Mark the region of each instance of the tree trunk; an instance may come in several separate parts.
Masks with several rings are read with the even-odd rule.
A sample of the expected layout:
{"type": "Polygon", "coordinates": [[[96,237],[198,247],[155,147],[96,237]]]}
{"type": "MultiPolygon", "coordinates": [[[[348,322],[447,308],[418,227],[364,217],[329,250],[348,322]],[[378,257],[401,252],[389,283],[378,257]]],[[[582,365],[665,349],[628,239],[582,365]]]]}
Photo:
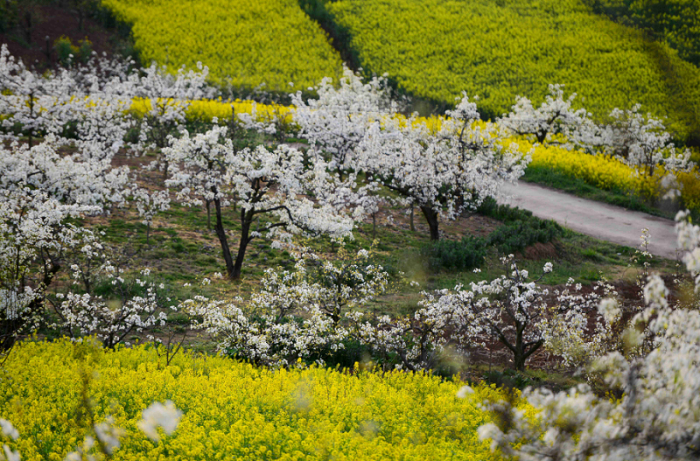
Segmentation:
{"type": "Polygon", "coordinates": [[[79,22],[78,28],[81,33],[84,29],[84,13],[82,9],[80,8],[77,9],[77,10],[79,22]]]}
{"type": "Polygon", "coordinates": [[[233,280],[234,266],[233,261],[227,239],[222,220],[221,206],[219,198],[214,200],[216,215],[216,225],[215,229],[221,245],[223,255],[226,265],[228,278],[233,280]]]}
{"type": "Polygon", "coordinates": [[[51,63],[51,54],[50,37],[47,35],[45,38],[45,53],[49,66],[51,63]]]}
{"type": "Polygon", "coordinates": [[[250,239],[249,236],[253,217],[252,212],[246,213],[245,209],[241,209],[242,224],[241,235],[239,243],[239,247],[233,270],[228,277],[232,280],[238,280],[241,278],[242,266],[246,250],[250,239]]]}
{"type": "Polygon", "coordinates": [[[413,232],[415,232],[414,218],[414,208],[413,204],[411,204],[410,215],[410,230],[413,232]]]}
{"type": "Polygon", "coordinates": [[[514,350],[514,366],[515,370],[520,371],[524,371],[526,358],[525,351],[525,347],[523,339],[523,334],[524,327],[517,323],[516,326],[516,342],[514,350]]]}
{"type": "Polygon", "coordinates": [[[420,207],[424,215],[429,226],[430,232],[430,238],[433,242],[439,240],[438,217],[438,213],[430,207],[424,206],[420,207]]]}
{"type": "Polygon", "coordinates": [[[526,362],[528,358],[542,346],[543,340],[527,343],[525,343],[523,336],[523,332],[526,327],[525,325],[516,325],[516,341],[515,346],[512,350],[514,354],[514,369],[518,371],[524,371],[526,362]]]}
{"type": "Polygon", "coordinates": [[[32,22],[32,16],[30,12],[31,11],[25,11],[24,19],[25,21],[25,37],[28,44],[31,44],[32,22]]]}
{"type": "Polygon", "coordinates": [[[210,209],[211,201],[206,200],[207,218],[207,230],[210,231],[211,229],[211,224],[210,215],[211,217],[210,209]]]}
{"type": "Polygon", "coordinates": [[[517,350],[517,348],[516,347],[516,352],[514,356],[514,369],[518,371],[524,371],[525,369],[525,363],[526,359],[525,359],[523,351],[517,350]]]}

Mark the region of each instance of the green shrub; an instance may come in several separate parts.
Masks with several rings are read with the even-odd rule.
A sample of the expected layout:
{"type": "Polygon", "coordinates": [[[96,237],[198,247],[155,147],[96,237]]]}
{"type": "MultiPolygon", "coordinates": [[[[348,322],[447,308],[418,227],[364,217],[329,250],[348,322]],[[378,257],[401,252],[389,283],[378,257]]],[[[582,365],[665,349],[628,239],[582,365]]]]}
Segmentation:
{"type": "Polygon", "coordinates": [[[517,221],[525,221],[535,219],[530,211],[521,209],[517,207],[511,207],[507,205],[499,205],[494,198],[488,197],[480,206],[477,211],[478,214],[489,217],[502,222],[507,223],[517,221]]]}
{"type": "Polygon", "coordinates": [[[423,247],[421,251],[423,257],[427,259],[429,266],[434,269],[439,269],[441,268],[459,270],[466,270],[478,267],[483,263],[486,254],[487,246],[487,242],[481,238],[470,236],[464,236],[461,240],[457,241],[444,239],[433,242],[423,247]]]}
{"type": "Polygon", "coordinates": [[[92,53],[92,42],[86,38],[77,42],[77,44],[73,44],[70,38],[65,36],[62,36],[54,41],[54,49],[56,52],[57,60],[61,66],[67,67],[76,62],[86,62],[90,57],[92,53]]]}
{"type": "Polygon", "coordinates": [[[523,250],[527,247],[536,243],[547,243],[562,235],[563,229],[558,224],[550,220],[545,221],[534,217],[527,220],[521,221],[513,221],[501,226],[494,231],[487,237],[488,246],[495,246],[500,253],[505,255],[512,254],[523,250]]]}

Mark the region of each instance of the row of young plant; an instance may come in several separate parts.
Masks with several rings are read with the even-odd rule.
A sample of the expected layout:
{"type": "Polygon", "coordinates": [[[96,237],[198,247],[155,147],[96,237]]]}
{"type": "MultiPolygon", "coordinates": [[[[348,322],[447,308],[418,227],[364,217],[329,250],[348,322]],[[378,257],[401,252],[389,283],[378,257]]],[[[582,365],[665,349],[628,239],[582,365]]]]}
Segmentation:
{"type": "MultiPolygon", "coordinates": [[[[240,147],[240,127],[272,132],[276,121],[263,124],[244,116],[191,133],[183,127],[186,102],[205,93],[204,72],[167,77],[154,67],[137,72],[102,61],[48,76],[33,74],[3,51],[0,58],[1,104],[5,142],[0,153],[0,241],[3,348],[11,347],[18,335],[34,329],[53,311],[52,326],[76,337],[94,333],[110,347],[125,341],[130,331],[146,331],[166,320],[168,310],[178,310],[192,316],[195,327],[208,330],[222,351],[263,365],[290,366],[300,359],[322,361],[322,352],[341,350],[349,338],[386,357],[386,363],[411,370],[432,368],[441,355],[459,353],[490,339],[502,342],[512,354],[516,368],[523,369],[529,356],[546,346],[571,363],[588,364],[599,358],[611,377],[610,383],[628,386],[620,405],[599,403],[587,389],[557,398],[552,412],[564,412],[539,424],[557,424],[574,403],[600,417],[572,421],[593,434],[595,445],[566,428],[529,427],[514,409],[502,406],[504,430],[484,429],[497,443],[514,450],[514,440],[534,436],[522,449],[542,450],[541,443],[555,450],[627,450],[641,459],[647,446],[673,454],[692,452],[697,437],[692,410],[697,394],[697,313],[680,304],[670,309],[663,280],[656,275],[642,281],[644,294],[629,329],[619,323],[623,317],[611,286],[602,283],[589,292],[573,281],[559,291],[546,288],[506,256],[503,276],[424,295],[417,312],[410,317],[369,316],[366,303],[387,290],[389,275],[363,250],[336,263],[322,260],[294,245],[293,234],[348,237],[357,221],[377,211],[381,200],[418,206],[429,224],[431,239],[440,239],[439,222],[474,210],[488,197],[498,194],[501,183],[518,179],[529,160],[514,146],[504,147],[500,129],[492,123],[479,123],[475,104],[464,97],[437,130],[415,121],[389,116],[397,107],[386,95],[381,78],[365,82],[348,71],[337,88],[326,79],[317,87],[318,99],[305,101],[296,94],[295,122],[311,147],[305,153],[285,145],[240,147]],[[211,203],[215,209],[217,233],[230,278],[238,277],[249,241],[264,235],[298,253],[294,270],[268,270],[261,288],[248,300],[211,299],[197,294],[181,302],[167,298],[145,268],[131,281],[96,233],[79,225],[81,218],[105,214],[132,199],[140,203],[146,222],[169,201],[169,190],[138,192],[137,177],[125,167],[112,167],[114,156],[128,151],[133,155],[156,154],[150,169],[159,169],[181,203],[211,203]],[[238,251],[233,259],[222,217],[229,205],[242,219],[238,251]],[[113,306],[95,292],[96,280],[106,278],[125,296],[113,306]],[[142,118],[135,118],[126,109],[135,96],[156,102],[142,118]],[[650,418],[641,404],[663,389],[654,401],[663,418],[650,418]],[[250,225],[258,215],[275,217],[254,232],[250,225]],[[138,140],[125,144],[126,132],[138,125],[138,140]],[[66,273],[79,288],[59,283],[66,273]],[[672,360],[660,360],[665,353],[672,353],[672,360]]],[[[682,213],[677,222],[688,270],[696,274],[700,229],[688,223],[682,213]]],[[[164,348],[168,357],[178,352],[181,343],[175,341],[164,348]]]]}

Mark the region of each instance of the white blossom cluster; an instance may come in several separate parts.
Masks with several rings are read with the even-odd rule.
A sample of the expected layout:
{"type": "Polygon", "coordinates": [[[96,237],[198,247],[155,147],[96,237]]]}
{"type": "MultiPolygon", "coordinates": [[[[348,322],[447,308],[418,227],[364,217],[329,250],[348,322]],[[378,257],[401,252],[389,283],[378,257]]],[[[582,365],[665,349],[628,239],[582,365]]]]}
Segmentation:
{"type": "Polygon", "coordinates": [[[586,134],[582,135],[588,146],[602,148],[602,153],[616,157],[628,165],[647,175],[652,176],[657,166],[662,165],[667,172],[681,171],[691,166],[690,161],[690,151],[686,149],[676,149],[673,143],[671,134],[667,132],[661,119],[640,112],[641,106],[637,104],[628,110],[614,109],[610,114],[611,123],[605,126],[599,127],[591,135],[589,130],[583,133],[589,132],[586,140],[586,134]]]}
{"type": "Polygon", "coordinates": [[[108,160],[84,157],[78,153],[68,156],[59,154],[53,137],[49,136],[45,141],[31,147],[13,142],[8,146],[0,145],[0,272],[0,324],[2,328],[2,347],[7,347],[23,329],[35,327],[46,289],[61,269],[66,254],[73,251],[91,252],[90,241],[94,236],[92,232],[70,223],[67,219],[109,212],[110,207],[124,204],[130,178],[125,168],[112,168],[108,160]]]}
{"type": "Polygon", "coordinates": [[[333,170],[339,171],[351,170],[357,167],[358,146],[363,140],[370,126],[383,120],[385,115],[394,113],[398,107],[390,98],[386,78],[376,77],[365,83],[362,79],[345,66],[343,76],[335,86],[331,78],[326,78],[314,89],[319,94],[317,99],[303,100],[301,91],[292,96],[292,102],[295,106],[294,121],[300,128],[300,136],[308,140],[312,148],[330,154],[329,165],[333,170]]]}
{"type": "Polygon", "coordinates": [[[10,56],[5,44],[0,50],[0,89],[3,93],[0,103],[0,113],[5,131],[1,138],[15,140],[23,132],[28,134],[30,146],[34,137],[42,135],[52,135],[63,144],[75,144],[83,156],[100,159],[109,159],[123,146],[126,133],[135,123],[127,114],[133,95],[125,81],[127,75],[121,71],[111,72],[102,71],[114,63],[104,61],[101,65],[94,64],[76,69],[64,69],[46,74],[39,74],[26,68],[23,63],[10,56]]]}
{"type": "Polygon", "coordinates": [[[167,211],[170,207],[171,200],[169,190],[155,190],[153,191],[142,188],[137,188],[132,192],[132,196],[135,201],[139,216],[143,218],[142,222],[147,228],[147,243],[149,237],[151,225],[155,216],[160,212],[167,211]]]}
{"type": "MultiPolygon", "coordinates": [[[[120,427],[116,426],[113,418],[109,415],[103,422],[94,424],[92,428],[95,436],[87,435],[75,451],[68,453],[64,459],[66,461],[96,461],[100,459],[109,459],[121,445],[120,439],[126,435],[126,431],[120,427]]],[[[137,423],[137,427],[154,442],[160,441],[160,435],[157,429],[162,429],[166,435],[171,435],[177,428],[183,412],[176,408],[172,401],[167,400],[165,403],[155,402],[142,411],[142,419],[137,423]]],[[[15,461],[20,461],[19,453],[15,461]]],[[[14,460],[8,458],[8,461],[14,460]]]]}
{"type": "MultiPolygon", "coordinates": [[[[197,320],[195,328],[204,329],[216,339],[221,352],[248,359],[256,363],[277,366],[290,366],[298,359],[322,361],[321,354],[338,352],[347,340],[354,340],[388,363],[407,370],[433,369],[449,354],[465,355],[473,347],[489,340],[501,341],[512,352],[516,366],[522,370],[528,357],[542,346],[562,357],[570,364],[587,363],[617,346],[611,329],[619,319],[619,312],[612,305],[599,313],[596,308],[603,297],[615,296],[613,288],[603,282],[584,294],[581,285],[570,283],[562,290],[548,291],[529,279],[526,271],[518,269],[511,259],[503,260],[513,272],[489,281],[473,283],[468,290],[459,285],[454,291],[424,292],[419,308],[412,316],[393,318],[384,315],[376,318],[366,313],[365,304],[388,289],[390,277],[382,267],[368,262],[369,252],[361,249],[356,258],[337,264],[307,256],[299,259],[293,271],[268,270],[262,283],[263,287],[246,302],[238,299],[229,302],[196,296],[179,306],[197,320]],[[590,331],[589,318],[596,318],[594,330],[590,331]]],[[[552,271],[552,264],[546,264],[544,272],[552,271]]]]}
{"type": "MultiPolygon", "coordinates": [[[[471,283],[468,290],[459,284],[454,291],[446,290],[423,294],[422,308],[411,318],[392,321],[386,317],[380,320],[376,333],[369,329],[364,330],[378,335],[375,346],[394,351],[404,360],[404,365],[410,369],[432,368],[438,355],[448,347],[466,353],[470,347],[490,341],[497,341],[504,345],[512,355],[515,369],[524,369],[527,359],[543,346],[568,361],[583,360],[580,354],[592,355],[603,348],[602,342],[610,336],[610,324],[602,318],[598,320],[597,333],[591,337],[588,330],[588,320],[602,296],[613,294],[612,286],[600,284],[591,293],[583,294],[580,285],[573,285],[573,280],[562,290],[549,291],[539,285],[537,280],[530,280],[528,272],[517,267],[511,256],[503,260],[510,273],[491,280],[471,283]]],[[[544,268],[545,273],[552,269],[549,263],[544,268]]]]}
{"type": "MultiPolygon", "coordinates": [[[[19,432],[14,427],[11,422],[4,419],[0,418],[0,432],[4,438],[8,438],[14,440],[19,439],[19,432]]],[[[18,451],[12,451],[10,447],[7,444],[3,443],[3,449],[0,453],[0,460],[5,461],[20,461],[20,455],[18,451]]]]}
{"type": "MultiPolygon", "coordinates": [[[[475,104],[465,95],[459,100],[454,110],[448,111],[438,130],[433,129],[415,115],[407,119],[397,113],[398,105],[390,99],[386,78],[374,78],[367,82],[346,68],[337,88],[333,87],[330,79],[325,79],[316,89],[320,97],[305,102],[298,93],[293,100],[297,107],[293,119],[300,128],[300,135],[310,141],[313,154],[328,156],[330,169],[355,179],[359,173],[364,173],[367,191],[383,186],[399,194],[404,201],[417,204],[424,214],[430,226],[431,238],[439,239],[438,218],[453,219],[465,210],[471,210],[478,206],[485,197],[497,195],[499,187],[505,181],[513,182],[522,175],[529,160],[515,145],[504,147],[497,126],[491,123],[478,123],[479,117],[475,104]]],[[[362,195],[363,208],[371,213],[377,206],[371,201],[377,197],[362,195]]]]}
{"type": "Polygon", "coordinates": [[[132,334],[149,332],[155,327],[162,327],[166,325],[168,311],[178,311],[175,305],[167,306],[169,300],[159,293],[158,286],[147,279],[149,271],[144,269],[141,273],[142,278],[137,278],[132,281],[125,280],[115,269],[105,281],[110,282],[119,297],[112,299],[107,299],[87,293],[79,294],[72,292],[56,294],[54,309],[61,321],[57,326],[71,337],[77,338],[91,334],[101,340],[104,346],[112,348],[126,340],[132,334]],[[144,291],[142,295],[134,294],[138,289],[144,291]]]}
{"type": "Polygon", "coordinates": [[[369,129],[359,148],[361,156],[356,162],[356,168],[364,172],[376,182],[398,194],[421,209],[429,225],[432,240],[438,239],[438,218],[454,219],[463,212],[475,210],[485,198],[498,196],[500,187],[505,182],[514,182],[523,174],[530,156],[522,154],[516,145],[504,147],[496,125],[491,123],[478,123],[479,115],[474,102],[464,95],[454,110],[446,112],[449,118],[442,121],[440,129],[436,131],[413,117],[407,120],[395,117],[374,123],[369,129]]]}
{"type": "Polygon", "coordinates": [[[340,265],[318,260],[309,254],[298,259],[294,271],[280,271],[268,270],[262,282],[262,288],[245,303],[241,300],[230,302],[215,301],[202,297],[196,297],[183,303],[181,307],[196,319],[195,328],[204,329],[218,340],[218,347],[220,351],[250,360],[256,363],[277,366],[289,366],[301,359],[323,362],[322,354],[326,351],[334,352],[344,347],[343,341],[349,337],[351,332],[342,320],[354,313],[377,295],[385,291],[389,282],[389,277],[382,267],[368,261],[369,252],[362,250],[354,257],[347,256],[340,265]]]}
{"type": "MultiPolygon", "coordinates": [[[[577,459],[622,460],[632,459],[641,460],[697,459],[700,455],[700,371],[698,360],[700,353],[700,315],[694,306],[671,305],[668,299],[669,291],[661,277],[651,274],[643,290],[643,308],[633,319],[624,337],[629,346],[636,347],[646,340],[654,344],[647,354],[626,356],[617,351],[606,354],[594,362],[592,369],[603,376],[610,387],[623,391],[622,399],[616,400],[598,396],[584,384],[567,392],[553,393],[546,390],[528,390],[525,394],[527,401],[541,411],[536,418],[527,418],[522,411],[507,402],[493,403],[489,408],[498,414],[499,424],[491,423],[479,428],[480,437],[492,440],[492,448],[498,447],[505,455],[524,460],[572,460],[577,459]]],[[[677,220],[679,246],[685,251],[684,260],[689,271],[697,278],[698,272],[697,259],[700,229],[686,220],[687,213],[679,213],[677,220]]],[[[615,316],[619,313],[613,302],[605,301],[600,308],[604,315],[615,316]]]]}
{"type": "Polygon", "coordinates": [[[529,99],[521,96],[517,96],[511,112],[498,120],[498,124],[507,131],[518,135],[533,137],[539,144],[549,144],[566,143],[568,139],[576,137],[581,126],[590,124],[590,114],[584,109],[575,110],[572,106],[577,93],[573,93],[565,100],[563,85],[549,85],[549,92],[544,102],[536,109],[529,99]]]}

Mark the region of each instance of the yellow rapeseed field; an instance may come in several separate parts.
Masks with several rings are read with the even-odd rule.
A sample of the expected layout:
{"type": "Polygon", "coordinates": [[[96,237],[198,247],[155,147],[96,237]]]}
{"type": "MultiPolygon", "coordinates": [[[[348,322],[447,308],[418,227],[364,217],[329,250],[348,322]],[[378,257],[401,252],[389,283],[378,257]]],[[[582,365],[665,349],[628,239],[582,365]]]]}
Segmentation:
{"type": "Polygon", "coordinates": [[[340,57],[330,44],[323,30],[302,11],[295,0],[103,0],[102,4],[113,12],[118,19],[131,24],[134,41],[143,63],[147,65],[153,61],[174,68],[184,65],[193,69],[198,61],[209,67],[213,82],[253,88],[265,82],[267,89],[288,92],[314,85],[326,76],[335,77],[342,71],[340,57]],[[288,82],[293,82],[295,87],[290,87],[288,82]]]}
{"type": "Polygon", "coordinates": [[[666,126],[681,139],[696,138],[700,125],[700,69],[679,58],[676,52],[665,45],[648,39],[642,31],[621,25],[593,12],[587,0],[566,0],[469,1],[465,0],[338,0],[325,3],[336,24],[348,31],[349,47],[357,53],[360,63],[365,69],[377,74],[387,73],[398,86],[411,94],[450,105],[464,90],[471,96],[480,96],[479,109],[493,119],[509,111],[516,95],[526,96],[539,105],[547,93],[548,84],[557,83],[566,85],[566,91],[579,94],[578,102],[602,122],[614,107],[626,108],[635,103],[642,103],[644,112],[667,117],[666,126]]]}
{"type": "MultiPolygon", "coordinates": [[[[224,101],[220,99],[211,100],[207,99],[189,101],[186,111],[186,115],[189,120],[199,120],[209,122],[215,117],[221,120],[230,120],[232,113],[232,107],[236,114],[251,114],[255,113],[255,118],[259,121],[271,120],[274,117],[280,118],[287,123],[291,123],[293,107],[274,104],[261,104],[253,101],[237,99],[233,101],[224,101]]],[[[153,107],[150,100],[141,98],[137,98],[133,100],[130,108],[136,115],[141,116],[153,107]]]]}
{"type": "Polygon", "coordinates": [[[269,370],[224,358],[189,353],[178,355],[168,367],[151,346],[144,345],[112,351],[88,344],[75,345],[66,339],[53,342],[24,342],[15,348],[0,371],[0,417],[12,421],[21,436],[9,445],[21,453],[23,460],[61,460],[86,436],[84,412],[81,396],[81,369],[91,378],[87,389],[98,422],[112,414],[117,425],[127,430],[121,446],[114,454],[114,460],[209,460],[213,459],[280,460],[332,459],[337,460],[493,460],[488,443],[479,441],[475,429],[488,420],[478,405],[485,398],[498,399],[500,395],[494,388],[482,386],[464,400],[455,396],[463,383],[442,380],[431,375],[400,372],[385,373],[362,371],[347,373],[321,368],[269,370]],[[184,413],[175,432],[155,444],[136,427],[142,411],[153,403],[171,400],[184,413]]]}

